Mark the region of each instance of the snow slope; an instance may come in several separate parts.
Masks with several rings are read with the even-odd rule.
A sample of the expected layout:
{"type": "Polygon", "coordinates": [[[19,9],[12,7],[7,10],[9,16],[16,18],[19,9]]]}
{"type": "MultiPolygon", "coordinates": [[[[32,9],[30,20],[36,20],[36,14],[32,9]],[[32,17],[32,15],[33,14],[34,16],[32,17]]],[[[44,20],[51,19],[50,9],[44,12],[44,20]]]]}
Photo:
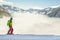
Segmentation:
{"type": "Polygon", "coordinates": [[[15,34],[17,35],[0,35],[0,40],[60,40],[60,36],[48,35],[21,35],[15,34]]]}

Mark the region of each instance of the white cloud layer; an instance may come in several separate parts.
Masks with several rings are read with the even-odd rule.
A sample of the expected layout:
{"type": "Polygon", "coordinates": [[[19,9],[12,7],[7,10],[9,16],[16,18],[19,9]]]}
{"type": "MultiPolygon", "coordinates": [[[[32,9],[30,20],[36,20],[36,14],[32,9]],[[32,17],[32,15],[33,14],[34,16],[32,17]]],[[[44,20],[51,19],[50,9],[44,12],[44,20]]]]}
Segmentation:
{"type": "Polygon", "coordinates": [[[9,2],[2,0],[0,0],[0,4],[12,5],[13,5],[13,2],[9,2]]]}
{"type": "Polygon", "coordinates": [[[55,8],[60,7],[60,5],[56,5],[58,6],[51,6],[51,8],[55,8]]]}
{"type": "MultiPolygon", "coordinates": [[[[27,13],[21,13],[23,14],[19,13],[15,13],[13,16],[13,22],[14,34],[47,34],[51,35],[49,34],[56,35],[60,34],[60,18],[50,18],[46,16],[42,15],[35,14],[27,13]]],[[[6,34],[9,28],[7,25],[7,21],[9,18],[2,17],[4,18],[0,19],[0,34],[6,34]]]]}
{"type": "Polygon", "coordinates": [[[42,7],[34,6],[30,6],[26,5],[28,6],[24,5],[18,5],[17,7],[25,9],[33,8],[34,9],[45,9],[42,7]]]}

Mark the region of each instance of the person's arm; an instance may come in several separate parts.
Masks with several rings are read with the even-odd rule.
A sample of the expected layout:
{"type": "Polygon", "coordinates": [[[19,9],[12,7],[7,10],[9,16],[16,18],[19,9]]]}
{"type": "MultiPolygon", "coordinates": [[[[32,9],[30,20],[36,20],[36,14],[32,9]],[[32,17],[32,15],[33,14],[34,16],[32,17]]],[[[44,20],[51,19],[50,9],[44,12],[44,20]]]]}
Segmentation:
{"type": "Polygon", "coordinates": [[[9,26],[9,21],[8,19],[7,25],[9,26]]]}

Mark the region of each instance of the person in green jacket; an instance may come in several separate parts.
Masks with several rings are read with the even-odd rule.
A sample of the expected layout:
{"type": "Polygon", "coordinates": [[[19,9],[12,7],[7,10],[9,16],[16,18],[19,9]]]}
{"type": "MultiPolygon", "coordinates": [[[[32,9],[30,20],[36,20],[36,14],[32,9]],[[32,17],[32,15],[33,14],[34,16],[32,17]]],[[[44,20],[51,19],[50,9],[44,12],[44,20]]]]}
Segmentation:
{"type": "Polygon", "coordinates": [[[8,20],[7,24],[9,27],[8,33],[6,34],[13,34],[12,22],[12,17],[8,20]]]}

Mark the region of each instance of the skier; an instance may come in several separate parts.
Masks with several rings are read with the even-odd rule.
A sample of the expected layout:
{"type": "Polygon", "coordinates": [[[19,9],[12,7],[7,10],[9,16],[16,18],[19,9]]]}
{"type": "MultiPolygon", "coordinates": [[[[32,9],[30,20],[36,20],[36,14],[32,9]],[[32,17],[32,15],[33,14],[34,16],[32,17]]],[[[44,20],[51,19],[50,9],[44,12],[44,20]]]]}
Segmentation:
{"type": "Polygon", "coordinates": [[[12,17],[8,20],[7,24],[9,27],[8,33],[6,34],[13,34],[12,22],[12,17]]]}

